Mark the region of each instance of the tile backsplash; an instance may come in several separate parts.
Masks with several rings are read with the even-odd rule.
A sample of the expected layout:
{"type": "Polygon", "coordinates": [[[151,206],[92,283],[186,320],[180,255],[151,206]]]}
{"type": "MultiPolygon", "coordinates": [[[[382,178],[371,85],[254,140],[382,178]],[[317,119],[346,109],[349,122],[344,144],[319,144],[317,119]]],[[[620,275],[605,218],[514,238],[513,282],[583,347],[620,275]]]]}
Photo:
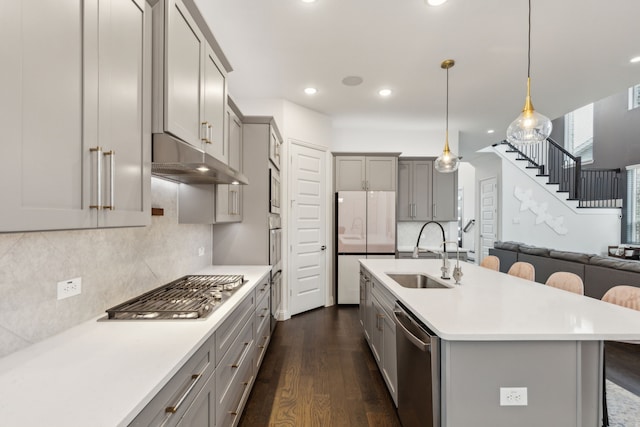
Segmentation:
{"type": "Polygon", "coordinates": [[[125,300],[211,264],[212,232],[211,225],[185,225],[177,223],[177,184],[152,178],[152,206],[164,208],[164,216],[153,216],[151,225],[146,227],[36,232],[0,234],[0,357],[4,356],[102,314],[104,310],[125,300]],[[80,295],[57,301],[57,282],[82,277],[82,291],[80,295]],[[198,256],[199,247],[205,247],[205,256],[198,256]]]}
{"type": "MultiPolygon", "coordinates": [[[[417,237],[424,222],[398,222],[397,231],[397,248],[413,248],[416,243],[417,237]]],[[[422,247],[438,247],[442,241],[442,232],[436,224],[431,224],[425,228],[420,242],[422,247]]],[[[447,240],[456,240],[457,229],[458,225],[457,222],[441,222],[445,232],[445,236],[447,240]]]]}

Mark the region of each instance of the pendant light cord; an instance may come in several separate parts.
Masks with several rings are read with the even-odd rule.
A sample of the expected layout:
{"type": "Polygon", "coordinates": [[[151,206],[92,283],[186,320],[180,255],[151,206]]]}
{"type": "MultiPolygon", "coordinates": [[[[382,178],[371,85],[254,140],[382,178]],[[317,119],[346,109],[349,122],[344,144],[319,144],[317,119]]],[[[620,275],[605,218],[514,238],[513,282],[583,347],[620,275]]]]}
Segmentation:
{"type": "Polygon", "coordinates": [[[529,7],[528,14],[528,60],[527,73],[527,77],[530,78],[530,74],[531,54],[531,0],[529,0],[528,3],[529,7]]]}
{"type": "Polygon", "coordinates": [[[448,136],[448,126],[449,106],[449,68],[447,68],[446,73],[447,71],[446,88],[446,133],[448,136]]]}

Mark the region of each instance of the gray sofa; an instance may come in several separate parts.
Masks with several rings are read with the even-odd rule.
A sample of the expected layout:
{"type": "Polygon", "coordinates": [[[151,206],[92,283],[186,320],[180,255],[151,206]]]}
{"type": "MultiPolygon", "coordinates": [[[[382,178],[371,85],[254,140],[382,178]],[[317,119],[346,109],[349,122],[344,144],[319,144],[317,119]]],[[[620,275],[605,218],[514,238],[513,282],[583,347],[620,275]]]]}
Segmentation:
{"type": "Polygon", "coordinates": [[[545,248],[532,246],[517,242],[495,242],[494,248],[489,250],[489,254],[497,256],[500,260],[500,271],[506,273],[512,264],[517,261],[522,261],[530,263],[535,266],[535,282],[544,283],[552,273],[559,271],[572,272],[581,277],[584,283],[586,295],[600,300],[609,288],[623,284],[640,287],[640,261],[633,261],[574,252],[561,251],[545,248]]]}

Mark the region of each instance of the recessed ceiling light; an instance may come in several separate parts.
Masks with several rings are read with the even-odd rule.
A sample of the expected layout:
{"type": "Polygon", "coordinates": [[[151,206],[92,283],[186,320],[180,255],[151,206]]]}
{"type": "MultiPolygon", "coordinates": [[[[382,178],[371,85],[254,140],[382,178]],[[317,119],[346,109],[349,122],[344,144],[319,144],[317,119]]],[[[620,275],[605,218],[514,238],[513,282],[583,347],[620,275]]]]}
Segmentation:
{"type": "Polygon", "coordinates": [[[487,130],[488,135],[489,134],[492,134],[496,131],[492,129],[488,129],[490,130],[487,130]]]}
{"type": "Polygon", "coordinates": [[[342,82],[343,84],[349,86],[355,86],[359,85],[363,82],[363,78],[359,76],[348,76],[344,78],[343,77],[342,82]]]}
{"type": "Polygon", "coordinates": [[[391,95],[392,91],[389,89],[383,89],[379,90],[378,94],[383,97],[387,97],[391,95]]]}
{"type": "Polygon", "coordinates": [[[637,56],[633,58],[629,61],[632,63],[640,63],[640,56],[637,56]]]}
{"type": "Polygon", "coordinates": [[[427,4],[431,6],[439,6],[445,3],[448,0],[426,0],[427,4]]]}
{"type": "Polygon", "coordinates": [[[302,0],[302,2],[307,3],[312,3],[316,1],[317,0],[302,0]]]}
{"type": "Polygon", "coordinates": [[[313,95],[317,93],[317,89],[312,87],[308,87],[304,89],[304,92],[308,95],[313,95]]]}

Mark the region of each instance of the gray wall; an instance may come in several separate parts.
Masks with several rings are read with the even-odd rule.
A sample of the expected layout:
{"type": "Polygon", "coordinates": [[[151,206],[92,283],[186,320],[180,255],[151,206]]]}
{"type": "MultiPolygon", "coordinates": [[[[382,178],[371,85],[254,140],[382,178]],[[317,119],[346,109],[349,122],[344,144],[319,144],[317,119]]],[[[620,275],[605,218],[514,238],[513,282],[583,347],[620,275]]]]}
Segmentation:
{"type": "Polygon", "coordinates": [[[177,225],[177,184],[153,178],[152,183],[152,206],[164,208],[164,216],[153,217],[149,227],[0,234],[0,357],[4,356],[102,314],[108,308],[146,291],[211,264],[212,231],[210,225],[177,225]],[[82,276],[82,294],[63,300],[57,301],[57,282],[82,276]],[[205,256],[197,256],[199,247],[205,247],[205,256]]]}
{"type": "MultiPolygon", "coordinates": [[[[627,166],[640,163],[640,108],[628,111],[628,90],[623,91],[594,103],[594,163],[587,166],[589,168],[619,168],[623,169],[627,166]]],[[[564,116],[553,120],[553,130],[551,136],[557,143],[564,144],[564,116]]]]}

